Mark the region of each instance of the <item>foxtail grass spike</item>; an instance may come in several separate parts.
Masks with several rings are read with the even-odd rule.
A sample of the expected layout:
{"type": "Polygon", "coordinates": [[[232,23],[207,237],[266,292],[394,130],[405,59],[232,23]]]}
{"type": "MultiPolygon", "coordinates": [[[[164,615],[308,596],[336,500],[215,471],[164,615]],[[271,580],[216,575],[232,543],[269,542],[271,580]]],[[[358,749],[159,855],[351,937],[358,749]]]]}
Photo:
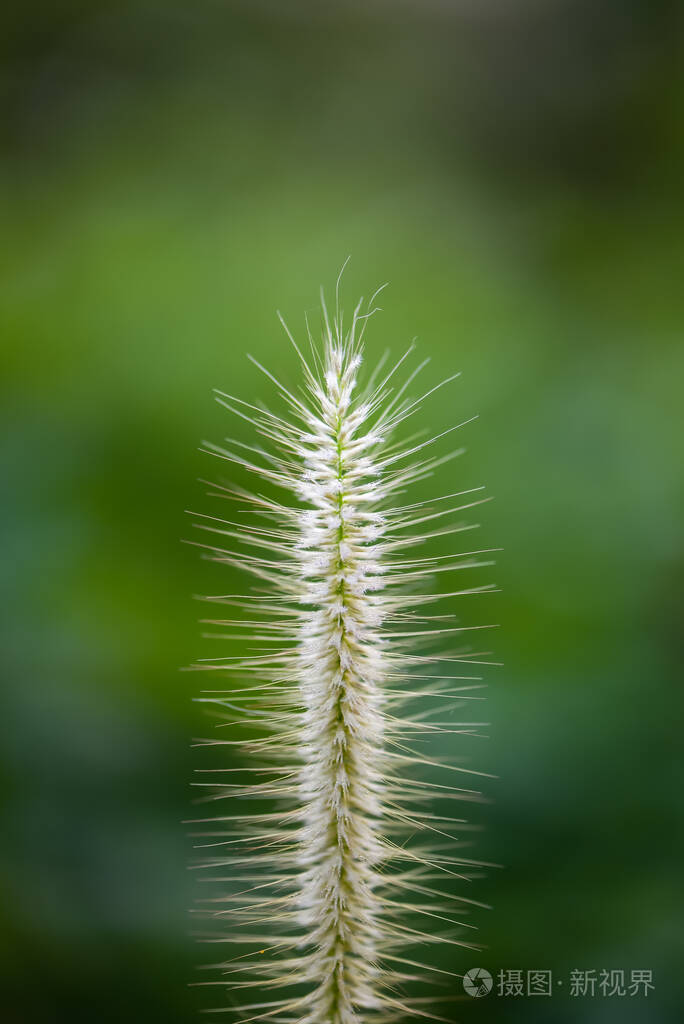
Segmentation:
{"type": "Polygon", "coordinates": [[[206,445],[212,455],[260,478],[253,492],[223,481],[212,485],[211,493],[234,504],[230,517],[197,516],[195,525],[209,536],[205,556],[253,577],[245,592],[204,599],[234,608],[230,618],[206,618],[213,635],[230,639],[242,653],[198,663],[198,670],[230,673],[231,689],[205,691],[202,698],[220,715],[221,735],[199,743],[227,748],[241,759],[197,775],[201,805],[229,799],[230,813],[196,818],[200,876],[209,884],[195,911],[199,939],[229,953],[206,984],[228,989],[216,1013],[231,1011],[239,1020],[299,1024],[356,1024],[435,1016],[420,984],[464,972],[466,950],[477,949],[472,923],[462,921],[475,904],[467,885],[482,866],[463,855],[465,819],[452,817],[453,802],[479,799],[479,773],[435,752],[430,741],[443,736],[440,749],[458,750],[458,736],[478,736],[485,723],[460,721],[456,710],[479,698],[480,677],[470,673],[488,657],[469,644],[470,631],[454,617],[454,603],[462,595],[494,589],[487,586],[458,588],[459,572],[492,562],[490,550],[422,555],[414,549],[474,529],[457,517],[485,500],[477,487],[418,502],[410,490],[459,452],[439,452],[439,441],[464,424],[448,424],[433,437],[405,430],[440,384],[416,398],[412,387],[425,362],[406,375],[411,348],[392,366],[387,357],[362,381],[363,338],[375,297],[365,310],[360,301],[346,329],[338,302],[331,318],[323,300],[323,344],[309,339],[307,356],[287,332],[300,361],[301,385],[290,390],[257,363],[281,402],[277,412],[221,392],[217,399],[258,435],[254,444],[206,445]],[[447,966],[423,961],[426,945],[451,946],[447,966]],[[426,614],[440,602],[442,614],[426,614]]]}

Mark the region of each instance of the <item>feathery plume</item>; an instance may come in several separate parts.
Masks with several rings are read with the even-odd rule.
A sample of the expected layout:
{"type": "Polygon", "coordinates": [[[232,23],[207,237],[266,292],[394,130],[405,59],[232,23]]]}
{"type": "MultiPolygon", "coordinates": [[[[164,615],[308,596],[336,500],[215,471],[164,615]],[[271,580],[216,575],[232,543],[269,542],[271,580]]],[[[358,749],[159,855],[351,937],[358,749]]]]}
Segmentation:
{"type": "Polygon", "coordinates": [[[226,637],[252,641],[252,653],[198,664],[204,671],[229,670],[234,679],[252,681],[206,695],[238,736],[203,743],[238,747],[251,755],[251,765],[223,770],[238,781],[208,783],[211,800],[264,801],[268,810],[200,819],[209,828],[201,845],[213,848],[198,866],[227,888],[200,903],[200,915],[229,930],[206,933],[203,941],[244,946],[249,952],[214,966],[223,973],[215,984],[257,995],[220,1010],[237,1010],[241,1019],[308,1024],[356,1024],[363,1020],[394,1022],[404,1016],[432,1016],[427,1000],[407,995],[412,983],[447,971],[422,964],[410,948],[431,942],[478,948],[462,937],[466,925],[458,920],[474,901],[446,892],[439,880],[471,877],[478,864],[461,856],[452,828],[465,829],[464,821],[436,811],[448,800],[476,800],[478,790],[450,784],[457,771],[471,784],[476,772],[420,754],[411,743],[439,733],[477,735],[481,723],[453,722],[452,709],[479,687],[479,678],[460,674],[458,663],[475,664],[484,657],[470,650],[433,651],[451,636],[457,640],[466,627],[445,625],[452,615],[423,615],[423,608],[442,599],[493,589],[485,586],[440,594],[432,589],[433,576],[491,563],[485,551],[412,558],[406,552],[429,540],[472,528],[449,518],[484,501],[478,488],[426,502],[396,504],[405,491],[458,453],[431,455],[431,446],[458,426],[425,440],[393,441],[396,431],[444,381],[416,400],[407,393],[423,362],[400,387],[394,381],[411,348],[388,370],[386,355],[362,389],[358,386],[363,338],[375,295],[364,313],[359,302],[346,332],[338,301],[332,322],[323,300],[323,349],[311,339],[308,362],[288,331],[303,371],[303,387],[293,393],[257,363],[286,404],[282,416],[221,392],[218,401],[255,429],[268,445],[206,446],[212,454],[251,472],[269,484],[269,494],[216,483],[212,493],[238,503],[242,512],[233,520],[199,516],[198,528],[228,539],[228,546],[203,545],[209,558],[249,573],[256,581],[250,593],[205,598],[238,609],[238,618],[204,620],[232,631],[226,637]],[[419,779],[423,764],[452,776],[438,783],[419,779]],[[440,698],[438,706],[420,710],[424,696],[440,698]],[[257,731],[253,738],[239,739],[240,726],[257,731]],[[256,781],[239,781],[250,772],[256,781]]]}

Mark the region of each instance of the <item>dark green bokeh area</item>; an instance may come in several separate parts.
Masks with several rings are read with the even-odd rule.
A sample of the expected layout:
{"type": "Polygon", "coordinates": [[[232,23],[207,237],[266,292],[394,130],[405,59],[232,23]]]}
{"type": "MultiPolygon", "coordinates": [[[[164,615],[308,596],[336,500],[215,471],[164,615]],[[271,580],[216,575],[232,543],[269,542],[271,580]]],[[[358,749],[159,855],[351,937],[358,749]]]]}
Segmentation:
{"type": "Polygon", "coordinates": [[[1,1019],[8,1024],[89,1021],[188,1022],[211,1001],[188,984],[207,955],[190,942],[187,910],[195,895],[184,819],[191,817],[192,738],[211,729],[192,701],[203,680],[178,668],[208,654],[192,594],[230,592],[245,582],[179,542],[192,533],[184,508],[217,513],[197,480],[222,471],[196,444],[248,431],[212,402],[212,387],[270,402],[269,386],[244,356],[249,351],[287,381],[296,380],[295,358],[274,315],[278,307],[301,338],[304,309],[317,323],[319,284],[331,289],[346,255],[345,303],[390,281],[367,335],[370,363],[389,345],[397,356],[417,334],[420,357],[431,355],[425,386],[459,369],[460,381],[431,398],[422,423],[436,431],[480,413],[460,435],[469,452],[440,472],[434,489],[447,492],[485,484],[496,500],[482,508],[476,546],[505,549],[478,582],[497,582],[503,591],[458,606],[465,622],[501,622],[488,641],[505,667],[488,669],[490,740],[453,738],[452,753],[499,777],[484,786],[491,803],[476,808],[479,857],[503,865],[467,890],[494,907],[476,918],[487,953],[442,956],[448,969],[547,968],[564,982],[551,999],[467,999],[457,979],[436,990],[435,1012],[466,1022],[673,1022],[681,1018],[683,777],[681,755],[682,496],[684,79],[679,5],[646,0],[463,2],[85,2],[11,4],[1,17],[2,187],[2,469],[4,737],[1,1019]],[[652,968],[656,990],[647,998],[570,998],[567,981],[573,968],[652,968]]]}

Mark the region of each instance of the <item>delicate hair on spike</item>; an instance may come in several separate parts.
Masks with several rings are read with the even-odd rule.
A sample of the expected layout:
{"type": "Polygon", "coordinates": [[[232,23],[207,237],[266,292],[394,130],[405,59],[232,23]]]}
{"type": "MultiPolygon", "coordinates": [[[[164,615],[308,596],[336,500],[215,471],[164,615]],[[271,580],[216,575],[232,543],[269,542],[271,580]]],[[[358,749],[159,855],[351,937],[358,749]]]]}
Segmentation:
{"type": "MultiPolygon", "coordinates": [[[[482,865],[462,855],[465,819],[451,816],[452,801],[478,800],[477,771],[430,752],[429,738],[479,735],[484,722],[455,721],[454,709],[480,697],[481,677],[469,673],[488,656],[463,645],[473,627],[460,626],[453,612],[456,597],[493,590],[494,586],[435,587],[441,576],[492,563],[489,548],[418,556],[412,550],[475,528],[456,517],[486,500],[478,487],[427,500],[411,500],[411,489],[459,452],[433,453],[433,446],[464,424],[448,425],[428,439],[423,432],[397,439],[397,432],[452,375],[415,398],[409,392],[427,359],[400,381],[413,345],[393,364],[386,353],[362,383],[363,337],[380,288],[365,307],[359,301],[345,329],[337,279],[332,318],[322,297],[322,343],[315,343],[307,322],[308,357],[280,318],[299,360],[302,386],[290,390],[253,358],[278,395],[283,410],[272,411],[219,391],[218,401],[260,436],[254,445],[228,439],[225,447],[206,445],[207,452],[260,478],[253,493],[227,482],[212,484],[211,495],[237,503],[231,518],[199,515],[194,525],[217,539],[201,546],[209,558],[252,576],[251,590],[204,599],[234,609],[232,617],[206,619],[226,640],[249,641],[244,653],[200,662],[196,669],[230,674],[230,689],[206,691],[201,700],[213,704],[229,737],[200,741],[203,746],[236,748],[247,757],[237,766],[207,769],[217,774],[197,783],[210,801],[230,798],[234,813],[196,819],[201,871],[213,894],[198,901],[199,940],[236,947],[237,954],[215,964],[215,980],[198,983],[229,989],[228,1002],[211,1012],[233,1012],[240,1021],[270,1021],[274,1024],[389,1024],[413,1016],[435,1018],[419,985],[451,971],[425,963],[416,948],[431,943],[476,949],[471,924],[461,920],[477,902],[463,895],[460,880],[474,878],[482,865]],[[461,893],[449,891],[455,878],[461,893]],[[433,604],[441,614],[425,614],[433,604]]],[[[466,966],[458,959],[454,977],[466,966]]]]}

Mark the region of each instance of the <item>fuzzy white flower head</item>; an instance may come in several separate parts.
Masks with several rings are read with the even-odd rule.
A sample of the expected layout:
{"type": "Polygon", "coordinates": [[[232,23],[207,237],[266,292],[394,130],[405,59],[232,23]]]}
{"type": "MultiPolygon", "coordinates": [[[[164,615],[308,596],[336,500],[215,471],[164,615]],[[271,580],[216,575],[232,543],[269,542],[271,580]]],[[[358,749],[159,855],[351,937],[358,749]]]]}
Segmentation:
{"type": "MultiPolygon", "coordinates": [[[[252,508],[255,522],[201,521],[199,527],[241,542],[241,550],[208,546],[210,557],[252,574],[258,588],[243,597],[210,598],[247,611],[247,617],[209,621],[252,635],[250,654],[199,666],[206,670],[230,668],[235,678],[251,675],[255,682],[206,699],[223,706],[230,722],[241,705],[246,722],[259,724],[263,734],[240,745],[252,755],[257,783],[219,783],[215,795],[267,801],[271,809],[212,820],[231,825],[224,842],[211,825],[211,844],[220,848],[205,864],[214,876],[226,874],[227,891],[203,904],[209,917],[220,924],[229,910],[232,929],[207,940],[243,944],[249,952],[219,966],[240,989],[257,993],[240,1007],[241,1019],[314,1024],[357,1024],[363,1017],[383,1023],[426,1011],[403,988],[428,976],[432,968],[417,961],[411,946],[433,941],[473,946],[454,935],[453,907],[470,902],[437,887],[440,876],[467,875],[474,863],[458,856],[451,815],[424,808],[436,799],[474,798],[474,790],[420,781],[420,766],[440,767],[409,745],[417,735],[476,731],[480,723],[434,722],[434,709],[410,711],[414,701],[436,695],[449,704],[475,685],[455,686],[454,663],[476,660],[464,650],[433,652],[428,645],[466,628],[443,626],[447,616],[422,616],[422,607],[467,592],[433,593],[430,577],[477,564],[481,552],[409,559],[405,550],[467,528],[444,519],[483,500],[467,491],[443,499],[396,506],[395,499],[449,458],[424,452],[444,434],[422,442],[394,443],[395,430],[421,407],[406,392],[417,371],[398,389],[393,381],[408,352],[384,376],[382,362],[360,393],[356,388],[363,336],[369,315],[358,303],[346,333],[338,305],[331,325],[325,306],[322,352],[311,340],[311,361],[307,361],[290,336],[301,361],[305,391],[302,398],[269,375],[289,409],[285,418],[224,394],[219,399],[268,441],[269,451],[232,442],[229,447],[208,446],[212,454],[256,473],[290,500],[218,485],[216,493],[252,508]]],[[[446,763],[447,772],[466,770],[446,763]]]]}

